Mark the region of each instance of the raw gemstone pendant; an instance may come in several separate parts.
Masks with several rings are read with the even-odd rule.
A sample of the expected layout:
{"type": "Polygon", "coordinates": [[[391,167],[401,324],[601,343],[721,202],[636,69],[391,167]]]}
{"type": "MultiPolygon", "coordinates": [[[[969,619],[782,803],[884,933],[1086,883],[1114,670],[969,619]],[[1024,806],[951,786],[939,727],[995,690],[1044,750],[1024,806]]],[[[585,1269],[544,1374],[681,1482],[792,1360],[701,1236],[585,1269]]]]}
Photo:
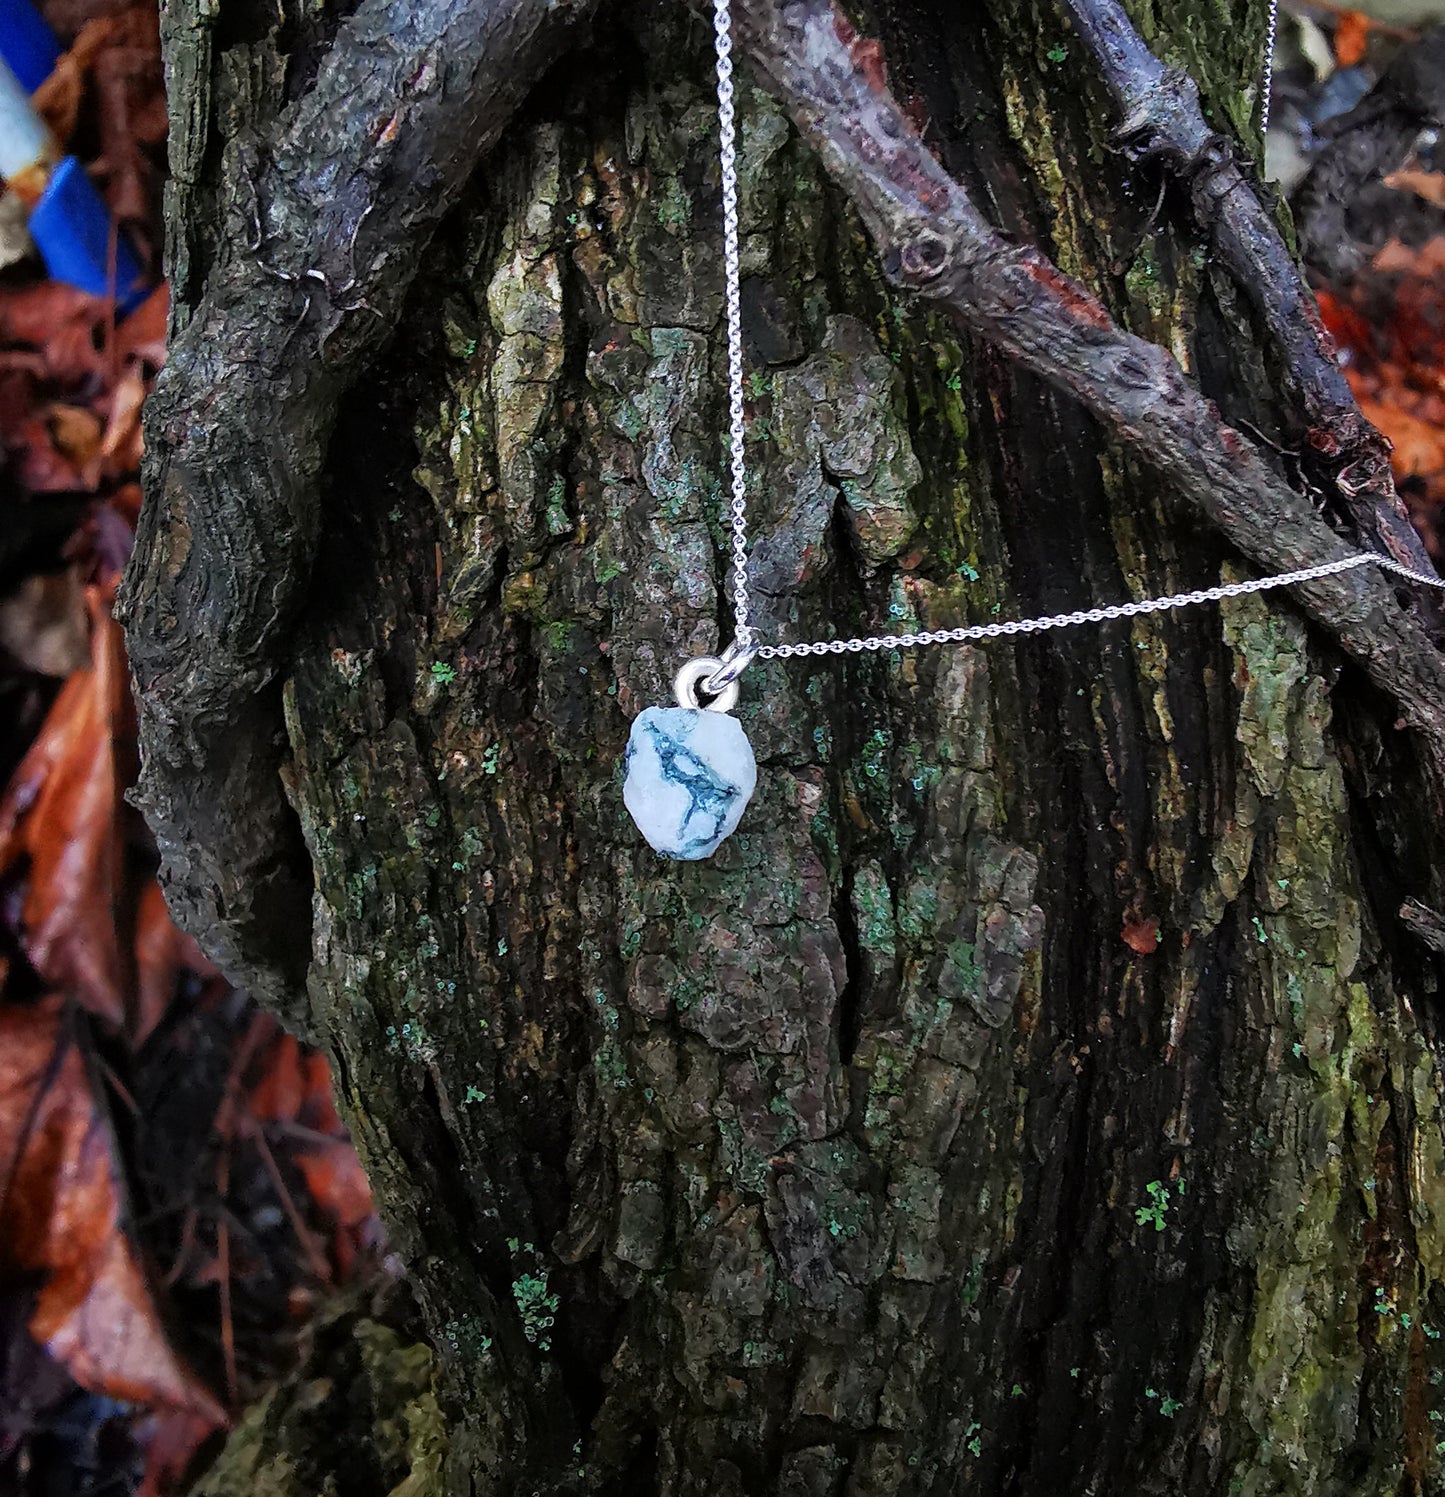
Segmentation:
{"type": "Polygon", "coordinates": [[[735,680],[706,708],[694,705],[698,681],[721,666],[719,660],[693,660],[679,675],[677,685],[680,707],[645,709],[633,722],[625,759],[624,804],[648,843],[658,852],[681,861],[709,857],[737,826],[756,783],[756,762],[742,725],[726,711],[737,699],[735,680]]]}

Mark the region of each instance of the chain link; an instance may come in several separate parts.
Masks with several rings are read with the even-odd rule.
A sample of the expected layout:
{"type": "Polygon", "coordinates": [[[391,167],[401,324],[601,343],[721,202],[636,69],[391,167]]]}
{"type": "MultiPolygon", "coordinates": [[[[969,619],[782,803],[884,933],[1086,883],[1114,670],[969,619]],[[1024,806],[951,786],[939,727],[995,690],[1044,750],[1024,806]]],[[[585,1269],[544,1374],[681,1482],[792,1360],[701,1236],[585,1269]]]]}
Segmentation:
{"type": "Polygon", "coordinates": [[[718,111],[720,134],[720,168],[723,212],[729,408],[731,563],[736,643],[742,650],[750,646],[746,484],[744,444],[744,408],[740,281],[740,257],[735,115],[730,0],[713,0],[718,111]]]}
{"type": "Polygon", "coordinates": [[[1263,75],[1261,85],[1261,112],[1260,133],[1262,140],[1267,132],[1271,110],[1272,81],[1278,22],[1279,0],[1270,0],[1267,21],[1267,31],[1264,54],[1263,75]]]}
{"type": "Polygon", "coordinates": [[[946,643],[964,643],[1020,634],[1029,634],[1162,612],[1292,585],[1346,572],[1367,565],[1375,565],[1413,581],[1445,590],[1445,579],[1415,571],[1389,558],[1371,553],[1358,553],[1347,558],[1283,574],[1123,604],[1036,618],[939,630],[797,644],[765,645],[756,650],[757,659],[786,659],[802,656],[902,649],[946,643]]]}
{"type": "MultiPolygon", "coordinates": [[[[1395,560],[1373,553],[1358,553],[1344,559],[1273,576],[1128,603],[1037,618],[948,629],[791,644],[756,645],[750,623],[741,312],[735,104],[733,76],[730,0],[713,0],[724,237],[725,297],[727,326],[730,470],[731,578],[736,638],[706,686],[719,691],[736,680],[751,659],[789,659],[803,656],[914,648],[949,643],[966,643],[1158,613],[1310,581],[1374,564],[1403,578],[1437,588],[1445,588],[1445,580],[1410,569],[1395,560]]],[[[1270,0],[1261,130],[1268,124],[1273,55],[1278,15],[1278,0],[1270,0]]]]}

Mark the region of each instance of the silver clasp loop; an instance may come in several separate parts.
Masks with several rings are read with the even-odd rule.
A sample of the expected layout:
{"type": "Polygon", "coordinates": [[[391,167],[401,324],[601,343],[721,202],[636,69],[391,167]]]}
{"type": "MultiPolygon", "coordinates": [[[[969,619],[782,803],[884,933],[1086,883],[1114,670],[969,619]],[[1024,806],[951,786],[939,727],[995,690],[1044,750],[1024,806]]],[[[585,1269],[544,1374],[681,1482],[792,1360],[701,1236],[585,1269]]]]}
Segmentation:
{"type": "Polygon", "coordinates": [[[745,644],[736,638],[723,654],[719,666],[702,684],[703,689],[709,693],[720,693],[737,682],[742,673],[757,655],[757,647],[749,642],[745,644]]]}
{"type": "Polygon", "coordinates": [[[740,647],[736,640],[720,657],[697,657],[687,662],[675,676],[673,686],[679,706],[694,710],[708,710],[725,713],[734,709],[739,697],[738,677],[757,653],[756,647],[749,645],[740,647]]]}
{"type": "Polygon", "coordinates": [[[723,661],[715,657],[704,656],[689,660],[674,676],[673,688],[679,707],[691,710],[707,710],[723,713],[730,712],[738,700],[739,688],[736,680],[717,693],[710,692],[704,685],[705,680],[723,666],[723,661]],[[701,698],[706,691],[707,701],[701,698]]]}

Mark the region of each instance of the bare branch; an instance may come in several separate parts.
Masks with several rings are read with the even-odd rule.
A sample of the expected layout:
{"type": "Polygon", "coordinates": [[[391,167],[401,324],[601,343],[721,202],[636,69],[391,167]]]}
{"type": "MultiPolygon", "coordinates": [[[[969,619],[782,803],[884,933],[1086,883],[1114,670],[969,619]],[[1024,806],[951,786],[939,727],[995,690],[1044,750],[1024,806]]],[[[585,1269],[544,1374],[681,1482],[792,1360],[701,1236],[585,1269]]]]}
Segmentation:
{"type": "Polygon", "coordinates": [[[172,909],[230,973],[279,1003],[282,988],[294,994],[309,951],[309,881],[278,777],[282,717],[276,695],[259,696],[276,671],[310,571],[321,525],[317,481],[340,397],[391,331],[428,238],[489,146],[595,0],[442,0],[398,6],[387,0],[364,0],[340,30],[310,90],[291,109],[274,144],[236,165],[250,186],[227,228],[202,302],[174,340],[147,414],[147,500],[123,594],[128,643],[138,688],[144,766],[137,798],[158,838],[172,909]]]}
{"type": "MultiPolygon", "coordinates": [[[[1176,488],[1220,534],[1266,572],[1282,572],[1350,554],[1343,543],[1193,388],[1166,350],[1122,331],[1091,292],[1059,272],[1035,247],[1007,244],[932,155],[885,85],[877,44],[860,38],[830,0],[743,0],[743,45],[862,215],[894,280],[941,304],[967,332],[988,341],[1081,402],[1176,488]]],[[[1434,766],[1445,782],[1445,663],[1379,575],[1358,570],[1295,590],[1308,612],[1400,704],[1404,717],[1426,736],[1434,766]]]]}
{"type": "MultiPolygon", "coordinates": [[[[1162,65],[1139,36],[1119,0],[1061,0],[1082,40],[1092,52],[1122,117],[1115,135],[1124,153],[1134,162],[1157,160],[1187,188],[1197,227],[1209,236],[1214,254],[1248,298],[1273,341],[1296,398],[1304,430],[1304,450],[1339,492],[1362,543],[1427,574],[1434,568],[1395,491],[1387,442],[1362,414],[1296,264],[1272,218],[1238,164],[1232,143],[1208,125],[1200,108],[1197,85],[1187,73],[1162,65]]],[[[1431,628],[1445,629],[1445,614],[1436,598],[1419,600],[1431,628]]]]}

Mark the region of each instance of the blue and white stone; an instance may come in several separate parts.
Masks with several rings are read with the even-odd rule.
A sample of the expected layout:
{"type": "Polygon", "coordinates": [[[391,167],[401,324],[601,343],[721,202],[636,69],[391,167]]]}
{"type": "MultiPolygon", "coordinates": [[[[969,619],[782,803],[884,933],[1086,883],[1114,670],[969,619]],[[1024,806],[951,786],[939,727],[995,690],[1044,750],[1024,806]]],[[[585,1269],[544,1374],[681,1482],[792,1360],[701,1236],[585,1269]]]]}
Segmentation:
{"type": "Polygon", "coordinates": [[[650,707],[634,719],[625,758],[624,803],[644,837],[656,851],[678,860],[707,858],[737,826],[756,784],[756,762],[742,725],[731,715],[710,710],[650,707]]]}

